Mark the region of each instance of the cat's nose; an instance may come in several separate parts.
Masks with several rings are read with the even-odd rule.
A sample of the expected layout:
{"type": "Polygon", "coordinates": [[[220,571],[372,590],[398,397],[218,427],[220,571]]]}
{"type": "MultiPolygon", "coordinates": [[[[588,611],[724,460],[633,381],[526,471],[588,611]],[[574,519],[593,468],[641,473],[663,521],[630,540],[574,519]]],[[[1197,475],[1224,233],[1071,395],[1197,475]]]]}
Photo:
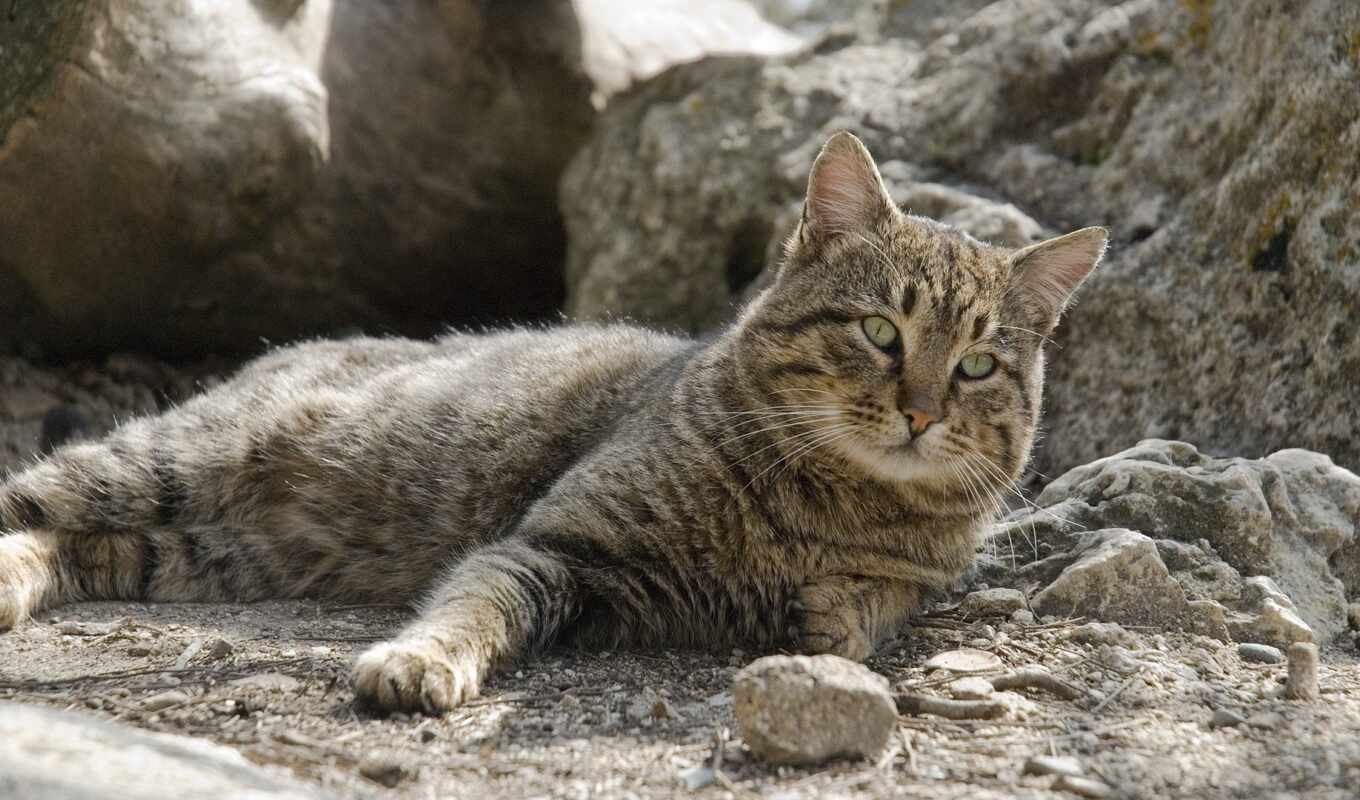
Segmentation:
{"type": "Polygon", "coordinates": [[[902,412],[907,421],[913,436],[918,436],[924,433],[927,428],[932,424],[938,421],[938,417],[930,412],[916,408],[906,408],[902,412]]]}

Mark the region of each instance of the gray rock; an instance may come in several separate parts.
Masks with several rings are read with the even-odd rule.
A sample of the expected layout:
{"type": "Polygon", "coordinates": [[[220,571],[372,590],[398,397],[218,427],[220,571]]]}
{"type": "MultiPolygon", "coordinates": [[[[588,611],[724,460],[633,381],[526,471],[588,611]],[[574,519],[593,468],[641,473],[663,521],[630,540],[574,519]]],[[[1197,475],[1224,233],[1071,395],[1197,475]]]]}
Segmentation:
{"type": "Polygon", "coordinates": [[[1019,590],[1007,588],[992,588],[970,593],[959,604],[958,611],[969,617],[1011,616],[1014,612],[1027,608],[1025,594],[1019,590]]]}
{"type": "Polygon", "coordinates": [[[951,682],[947,685],[946,689],[954,699],[965,700],[973,700],[984,699],[992,695],[995,690],[991,682],[981,677],[966,677],[951,682]]]}
{"type": "Polygon", "coordinates": [[[1055,775],[1080,776],[1084,774],[1084,770],[1078,760],[1072,757],[1048,756],[1031,756],[1026,760],[1023,770],[1024,774],[1039,775],[1055,775]]]}
{"type": "Polygon", "coordinates": [[[1234,727],[1247,722],[1247,718],[1238,713],[1228,709],[1219,708],[1214,710],[1208,726],[1212,729],[1234,727]]]}
{"type": "Polygon", "coordinates": [[[1113,795],[1113,789],[1102,781],[1081,776],[1069,775],[1062,775],[1051,785],[1054,790],[1068,792],[1078,796],[1095,800],[1102,800],[1113,795]]]}
{"type": "MultiPolygon", "coordinates": [[[[1057,336],[1064,347],[1052,357],[1045,426],[1051,429],[1038,469],[1054,473],[1152,436],[1186,438],[1217,450],[1268,452],[1287,442],[1333,453],[1344,466],[1360,466],[1360,408],[1350,401],[1360,344],[1353,330],[1360,220],[1350,204],[1357,191],[1360,104],[1351,67],[1338,67],[1337,34],[1360,26],[1360,5],[1329,0],[1299,0],[1284,31],[1271,0],[1188,6],[1175,0],[1068,0],[1052,3],[995,3],[976,15],[977,3],[880,3],[856,16],[851,34],[783,62],[707,61],[670,71],[610,108],[564,178],[561,199],[569,236],[569,308],[586,316],[622,315],[696,331],[725,319],[754,276],[770,268],[796,209],[812,154],[830,130],[847,126],[861,135],[880,162],[900,162],[902,179],[982,197],[1063,228],[1103,222],[1114,231],[1114,245],[1057,336]],[[1236,66],[1241,53],[1256,53],[1248,68],[1236,66]]],[[[787,12],[784,0],[761,0],[764,7],[787,12]]]]}
{"type": "Polygon", "coordinates": [[[153,712],[185,704],[191,701],[191,696],[184,691],[172,690],[151,696],[142,702],[142,706],[146,711],[153,712]]]}
{"type": "Polygon", "coordinates": [[[811,656],[765,656],[739,671],[734,686],[736,724],[743,740],[757,757],[775,764],[813,764],[840,757],[870,758],[882,750],[896,726],[897,711],[886,680],[862,665],[832,655],[811,656]]]}
{"type": "Polygon", "coordinates": [[[370,780],[389,788],[393,788],[406,780],[416,776],[417,771],[409,766],[398,755],[387,753],[366,755],[358,764],[358,770],[361,775],[370,780]]]}
{"type": "MultiPolygon", "coordinates": [[[[1148,440],[1128,450],[1070,470],[1048,485],[1036,500],[1039,510],[1013,515],[993,534],[1000,539],[1032,536],[1055,554],[1019,569],[1025,582],[1047,583],[1092,544],[1084,529],[1129,528],[1153,539],[1153,553],[1143,544],[1140,557],[1158,560],[1178,586],[1201,632],[1226,629],[1233,639],[1286,647],[1294,641],[1327,641],[1345,629],[1346,594],[1357,589],[1346,565],[1360,547],[1360,478],[1322,455],[1300,450],[1281,451],[1262,459],[1212,458],[1183,442],[1148,440]]],[[[1177,592],[1161,581],[1172,596],[1159,601],[1173,607],[1177,592]]],[[[986,577],[995,584],[1015,580],[993,573],[986,577]]]]}
{"type": "Polygon", "coordinates": [[[0,796],[42,800],[178,800],[191,792],[194,797],[238,797],[256,800],[302,800],[322,796],[285,776],[258,767],[233,749],[190,738],[143,731],[78,714],[11,703],[0,703],[0,796]]]}
{"type": "Polygon", "coordinates": [[[1238,655],[1245,661],[1264,664],[1276,664],[1285,662],[1285,655],[1281,650],[1272,646],[1254,643],[1243,643],[1238,646],[1238,655]]]}

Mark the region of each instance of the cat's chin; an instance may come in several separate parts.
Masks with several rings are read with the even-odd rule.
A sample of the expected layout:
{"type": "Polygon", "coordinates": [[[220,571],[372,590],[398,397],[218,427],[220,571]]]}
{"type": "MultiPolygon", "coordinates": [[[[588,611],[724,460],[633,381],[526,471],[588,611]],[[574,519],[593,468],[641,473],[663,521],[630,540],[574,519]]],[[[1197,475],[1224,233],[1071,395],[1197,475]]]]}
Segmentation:
{"type": "Polygon", "coordinates": [[[836,447],[847,460],[879,479],[897,482],[936,482],[945,474],[937,460],[932,457],[931,449],[918,442],[885,447],[851,440],[836,447]]]}

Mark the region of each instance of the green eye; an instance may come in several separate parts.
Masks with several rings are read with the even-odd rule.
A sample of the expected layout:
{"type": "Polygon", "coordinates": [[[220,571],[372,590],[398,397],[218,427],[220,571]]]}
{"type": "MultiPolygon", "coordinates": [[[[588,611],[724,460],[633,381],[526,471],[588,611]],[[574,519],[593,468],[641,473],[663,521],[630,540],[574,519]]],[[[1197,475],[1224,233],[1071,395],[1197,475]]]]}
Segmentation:
{"type": "Polygon", "coordinates": [[[959,370],[963,376],[972,379],[982,379],[992,374],[996,365],[993,356],[983,353],[972,353],[964,356],[959,363],[959,370]]]}
{"type": "Polygon", "coordinates": [[[871,316],[863,319],[861,325],[866,336],[873,344],[881,349],[890,349],[898,340],[898,330],[891,321],[881,316],[871,316]]]}

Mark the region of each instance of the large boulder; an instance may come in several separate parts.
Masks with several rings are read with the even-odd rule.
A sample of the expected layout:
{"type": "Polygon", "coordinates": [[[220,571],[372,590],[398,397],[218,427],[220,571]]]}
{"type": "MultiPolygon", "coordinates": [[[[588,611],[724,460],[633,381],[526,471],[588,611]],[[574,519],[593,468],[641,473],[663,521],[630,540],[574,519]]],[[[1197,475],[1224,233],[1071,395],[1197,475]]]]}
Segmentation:
{"type": "Polygon", "coordinates": [[[70,712],[4,702],[0,704],[0,797],[40,800],[174,800],[181,798],[249,798],[253,800],[316,800],[327,796],[280,773],[261,768],[230,748],[182,736],[148,732],[70,712]]]}
{"type": "MultiPolygon", "coordinates": [[[[1016,212],[1052,231],[1103,223],[1115,233],[1110,254],[1061,328],[1053,357],[1042,469],[1059,471],[1152,436],[1192,440],[1211,449],[1258,455],[1289,445],[1329,452],[1344,466],[1360,466],[1360,406],[1352,401],[1360,380],[1360,341],[1354,322],[1360,289],[1360,47],[1360,4],[1305,0],[1285,8],[1268,0],[1216,4],[1155,0],[1033,0],[948,4],[892,1],[873,5],[875,23],[824,39],[815,50],[779,61],[712,60],[671,70],[613,104],[562,179],[562,205],[569,232],[568,308],[584,318],[623,316],[694,332],[722,323],[778,257],[777,241],[790,230],[816,148],[838,127],[857,131],[881,163],[895,163],[897,192],[933,183],[1016,212]]],[[[1005,242],[1027,228],[990,218],[972,230],[1005,242]]]]}
{"type": "Polygon", "coordinates": [[[1360,478],[1318,452],[1283,450],[1261,459],[1213,458],[1182,442],[1148,440],[1126,451],[1071,470],[1047,486],[1030,509],[1011,515],[993,534],[1001,558],[990,563],[990,582],[1012,584],[1032,591],[1031,603],[1038,612],[1135,624],[1167,624],[1225,638],[1286,646],[1295,641],[1328,641],[1347,629],[1347,599],[1360,595],[1360,478]]]}
{"type": "Polygon", "coordinates": [[[261,342],[359,328],[418,334],[433,332],[446,322],[541,317],[561,307],[565,240],[555,200],[558,179],[608,95],[675,63],[717,52],[783,53],[800,43],[738,0],[705,0],[704,13],[682,14],[674,0],[622,4],[616,0],[338,2],[330,0],[235,0],[167,6],[143,0],[62,0],[11,4],[0,34],[0,275],[0,351],[38,340],[49,357],[139,349],[173,357],[258,349],[261,342]]]}

